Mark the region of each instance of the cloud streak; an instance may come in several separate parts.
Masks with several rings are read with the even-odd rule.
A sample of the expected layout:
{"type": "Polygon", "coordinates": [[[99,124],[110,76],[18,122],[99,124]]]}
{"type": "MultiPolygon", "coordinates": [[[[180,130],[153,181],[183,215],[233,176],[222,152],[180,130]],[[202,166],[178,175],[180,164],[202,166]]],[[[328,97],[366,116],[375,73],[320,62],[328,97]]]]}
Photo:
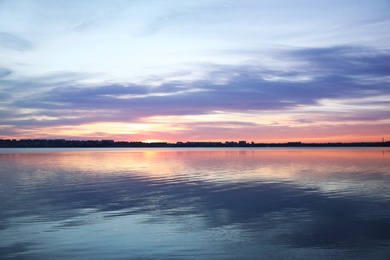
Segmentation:
{"type": "MultiPolygon", "coordinates": [[[[343,122],[350,120],[357,122],[388,120],[388,102],[379,98],[390,94],[390,89],[383,82],[367,84],[356,79],[356,75],[369,79],[373,77],[387,77],[386,69],[389,65],[389,52],[373,53],[369,50],[344,47],[340,48],[297,50],[288,51],[286,55],[287,59],[293,58],[308,64],[303,68],[299,68],[293,71],[271,71],[249,66],[216,66],[207,80],[188,82],[173,81],[156,86],[148,86],[136,84],[85,86],[86,85],[68,86],[66,80],[61,87],[50,87],[51,82],[59,83],[55,76],[41,79],[42,84],[48,86],[46,90],[30,95],[29,99],[17,99],[18,93],[11,93],[16,97],[8,106],[8,112],[3,112],[3,124],[12,125],[19,128],[59,126],[64,125],[80,125],[101,122],[141,122],[150,117],[163,116],[207,115],[218,111],[247,113],[262,113],[270,111],[288,115],[303,107],[321,107],[320,101],[326,99],[335,100],[372,98],[365,105],[376,105],[386,109],[380,112],[363,112],[359,109],[346,112],[341,109],[330,116],[320,111],[315,113],[316,120],[305,114],[305,118],[296,120],[296,123],[306,124],[313,120],[317,123],[319,118],[327,122],[343,122]],[[10,113],[14,108],[32,111],[28,113],[10,113]],[[307,80],[295,80],[298,76],[311,75],[307,80]],[[270,80],[263,75],[272,74],[274,78],[270,80]],[[219,78],[224,78],[224,83],[217,83],[219,78]]],[[[195,122],[190,125],[182,123],[185,129],[195,129],[200,133],[206,132],[210,134],[229,133],[233,136],[238,126],[252,132],[258,131],[256,119],[251,122],[219,122],[219,126],[209,122],[195,122]]],[[[42,90],[42,85],[34,79],[31,85],[4,80],[10,87],[14,84],[27,88],[42,90]]],[[[65,75],[56,74],[61,80],[65,75]]]]}
{"type": "MultiPolygon", "coordinates": [[[[19,107],[46,109],[55,107],[66,108],[92,109],[96,108],[129,110],[150,108],[151,112],[150,116],[169,111],[176,111],[180,114],[189,114],[219,110],[243,111],[248,110],[283,110],[304,105],[315,105],[321,99],[365,98],[390,94],[388,85],[384,82],[388,76],[390,53],[371,54],[367,57],[362,57],[362,49],[350,58],[351,52],[341,53],[340,49],[331,49],[292,51],[290,55],[307,63],[306,67],[293,71],[271,71],[249,66],[215,66],[215,71],[211,72],[207,79],[191,82],[174,81],[155,86],[135,84],[84,86],[83,85],[69,86],[64,81],[63,86],[50,88],[46,91],[31,96],[30,100],[16,100],[12,105],[19,107]],[[383,77],[382,82],[369,84],[364,83],[375,77],[383,77]],[[309,79],[300,81],[295,79],[309,75],[309,79]],[[223,83],[216,83],[221,76],[225,79],[223,83]],[[271,80],[265,76],[269,74],[274,75],[271,80]],[[191,108],[194,112],[188,112],[191,108]],[[360,78],[355,78],[356,74],[360,78]]],[[[39,88],[43,87],[35,80],[30,87],[27,82],[24,88],[39,88]]],[[[10,85],[20,85],[20,83],[8,81],[2,81],[10,85]]]]}
{"type": "Polygon", "coordinates": [[[0,47],[11,49],[17,51],[28,51],[32,49],[33,49],[33,44],[29,41],[21,37],[14,34],[2,32],[0,32],[0,47]]]}

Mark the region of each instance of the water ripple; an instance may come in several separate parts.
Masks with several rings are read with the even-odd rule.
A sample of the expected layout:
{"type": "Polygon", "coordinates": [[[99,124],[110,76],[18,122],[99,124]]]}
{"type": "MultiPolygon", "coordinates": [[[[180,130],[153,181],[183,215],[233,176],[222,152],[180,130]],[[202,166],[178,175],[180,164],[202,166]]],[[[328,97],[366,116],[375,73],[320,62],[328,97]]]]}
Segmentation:
{"type": "Polygon", "coordinates": [[[390,254],[388,247],[390,239],[390,165],[389,154],[374,150],[344,151],[266,151],[262,150],[238,151],[133,150],[63,151],[49,152],[45,150],[41,152],[0,153],[0,207],[0,235],[8,239],[0,241],[0,258],[102,258],[181,258],[253,259],[260,255],[270,258],[294,258],[338,259],[355,258],[386,259],[390,254]]]}

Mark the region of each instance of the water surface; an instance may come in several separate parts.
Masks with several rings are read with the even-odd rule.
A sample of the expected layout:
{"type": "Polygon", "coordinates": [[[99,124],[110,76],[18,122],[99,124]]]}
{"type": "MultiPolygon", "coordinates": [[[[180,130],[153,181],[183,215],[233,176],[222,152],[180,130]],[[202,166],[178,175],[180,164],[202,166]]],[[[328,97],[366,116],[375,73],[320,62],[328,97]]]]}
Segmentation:
{"type": "Polygon", "coordinates": [[[0,149],[0,258],[9,259],[390,259],[390,149],[370,149],[175,149],[0,149]]]}

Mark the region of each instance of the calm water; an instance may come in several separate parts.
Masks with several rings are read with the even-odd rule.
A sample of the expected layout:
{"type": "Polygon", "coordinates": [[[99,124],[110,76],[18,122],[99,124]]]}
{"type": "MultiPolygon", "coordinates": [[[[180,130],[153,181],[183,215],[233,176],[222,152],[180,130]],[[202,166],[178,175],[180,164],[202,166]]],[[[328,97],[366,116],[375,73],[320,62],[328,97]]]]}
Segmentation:
{"type": "Polygon", "coordinates": [[[229,149],[145,150],[135,149],[0,149],[0,259],[390,259],[390,148],[379,149],[332,150],[324,149],[288,150],[272,149],[229,149]]]}

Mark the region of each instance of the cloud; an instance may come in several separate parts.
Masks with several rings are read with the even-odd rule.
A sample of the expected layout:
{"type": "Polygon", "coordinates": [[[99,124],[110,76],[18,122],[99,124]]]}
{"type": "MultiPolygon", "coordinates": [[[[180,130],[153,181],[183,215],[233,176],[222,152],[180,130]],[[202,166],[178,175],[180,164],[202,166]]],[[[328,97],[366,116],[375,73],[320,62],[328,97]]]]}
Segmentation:
{"type": "MultiPolygon", "coordinates": [[[[329,98],[333,99],[354,98],[389,94],[389,88],[381,82],[368,85],[359,83],[353,76],[358,75],[368,78],[376,76],[387,76],[386,71],[389,65],[387,61],[390,53],[377,53],[364,56],[360,50],[352,55],[349,48],[330,48],[328,49],[314,49],[294,51],[289,52],[290,57],[302,60],[308,63],[307,67],[284,71],[261,70],[255,66],[215,66],[215,71],[209,74],[206,79],[192,82],[178,81],[164,83],[156,87],[152,87],[138,84],[83,86],[69,86],[65,80],[59,87],[54,87],[45,92],[31,96],[31,100],[21,100],[14,102],[15,106],[40,108],[45,109],[47,103],[57,104],[59,108],[74,107],[81,109],[122,109],[137,112],[137,109],[149,110],[150,115],[167,114],[193,114],[211,112],[217,110],[242,111],[249,110],[284,110],[303,105],[315,105],[319,100],[329,98]],[[294,78],[310,75],[310,80],[299,81],[294,78]],[[269,80],[263,75],[271,75],[278,80],[269,80]],[[223,83],[216,83],[220,78],[225,78],[223,83]],[[357,63],[356,67],[351,65],[357,63]]],[[[35,85],[40,86],[39,82],[34,82],[35,85]]],[[[46,80],[38,79],[37,81],[43,82],[46,80]]]]}
{"type": "Polygon", "coordinates": [[[0,68],[0,78],[6,77],[7,76],[13,73],[12,72],[12,71],[8,69],[4,68],[0,68]]]}
{"type": "Polygon", "coordinates": [[[0,90],[0,102],[8,101],[11,97],[12,96],[8,93],[0,90]]]}
{"type": "MultiPolygon", "coordinates": [[[[196,119],[193,125],[179,121],[174,123],[183,126],[187,134],[206,138],[205,132],[209,134],[226,133],[236,137],[237,126],[243,134],[254,135],[259,132],[268,136],[267,132],[279,126],[268,126],[260,131],[257,119],[262,114],[286,115],[292,123],[306,125],[321,121],[331,123],[347,121],[353,123],[388,120],[388,102],[382,98],[390,95],[390,90],[386,82],[389,76],[389,52],[353,47],[333,47],[316,49],[293,49],[284,53],[282,59],[295,61],[301,65],[288,69],[270,69],[258,62],[251,62],[245,65],[233,66],[215,64],[212,69],[203,79],[190,81],[186,80],[177,80],[162,82],[157,78],[158,84],[149,81],[147,85],[139,83],[87,84],[82,82],[92,75],[62,72],[42,77],[21,80],[9,79],[2,79],[0,83],[5,86],[2,100],[10,99],[3,106],[5,111],[17,111],[13,113],[4,113],[2,124],[12,125],[23,128],[69,125],[80,125],[101,122],[147,122],[148,118],[158,116],[208,115],[221,111],[228,113],[241,113],[253,118],[254,125],[246,125],[249,121],[227,119],[215,124],[196,119]],[[376,113],[373,108],[382,110],[376,113]]],[[[285,121],[282,125],[287,128],[285,121]]],[[[274,121],[278,122],[277,115],[274,121]]]]}
{"type": "MultiPolygon", "coordinates": [[[[179,106],[184,105],[196,107],[209,107],[214,110],[227,109],[249,109],[279,109],[290,108],[295,105],[314,104],[320,99],[329,98],[347,98],[367,96],[370,90],[374,95],[388,93],[388,88],[380,83],[374,83],[368,86],[357,82],[352,76],[357,74],[356,70],[359,70],[360,74],[367,77],[376,76],[378,70],[386,70],[387,63],[383,62],[382,66],[375,64],[378,69],[371,69],[373,58],[368,59],[360,58],[359,69],[347,66],[355,61],[355,56],[345,61],[340,61],[340,56],[334,54],[334,49],[329,49],[325,58],[319,58],[310,51],[310,55],[304,55],[296,57],[309,62],[309,66],[293,71],[278,71],[264,70],[251,66],[215,66],[215,71],[209,74],[207,79],[191,82],[179,81],[164,83],[155,88],[137,84],[121,85],[104,85],[86,88],[82,86],[65,86],[48,91],[41,99],[45,99],[77,105],[93,106],[94,102],[107,101],[107,105],[114,107],[124,105],[134,106],[144,104],[152,106],[153,104],[157,106],[169,103],[169,106],[179,106]],[[304,81],[294,79],[300,76],[306,76],[307,74],[314,78],[304,81]],[[270,75],[281,80],[269,80],[263,75],[270,75]],[[219,78],[226,78],[224,83],[216,83],[219,78]],[[192,89],[197,89],[202,91],[184,92],[192,89]],[[128,98],[119,98],[127,95],[128,98]],[[315,73],[322,70],[321,74],[315,73]]],[[[373,56],[378,60],[385,60],[388,54],[373,56]]],[[[294,50],[290,56],[296,56],[294,50]]]]}
{"type": "Polygon", "coordinates": [[[6,48],[18,51],[28,51],[33,49],[33,44],[29,41],[15,34],[10,33],[0,32],[0,47],[6,48]]]}
{"type": "Polygon", "coordinates": [[[335,74],[339,76],[377,76],[389,76],[390,66],[390,50],[381,50],[369,49],[361,47],[347,46],[338,46],[340,47],[322,48],[311,48],[288,51],[287,55],[295,59],[305,60],[305,61],[310,62],[311,71],[321,74],[335,74]]]}

